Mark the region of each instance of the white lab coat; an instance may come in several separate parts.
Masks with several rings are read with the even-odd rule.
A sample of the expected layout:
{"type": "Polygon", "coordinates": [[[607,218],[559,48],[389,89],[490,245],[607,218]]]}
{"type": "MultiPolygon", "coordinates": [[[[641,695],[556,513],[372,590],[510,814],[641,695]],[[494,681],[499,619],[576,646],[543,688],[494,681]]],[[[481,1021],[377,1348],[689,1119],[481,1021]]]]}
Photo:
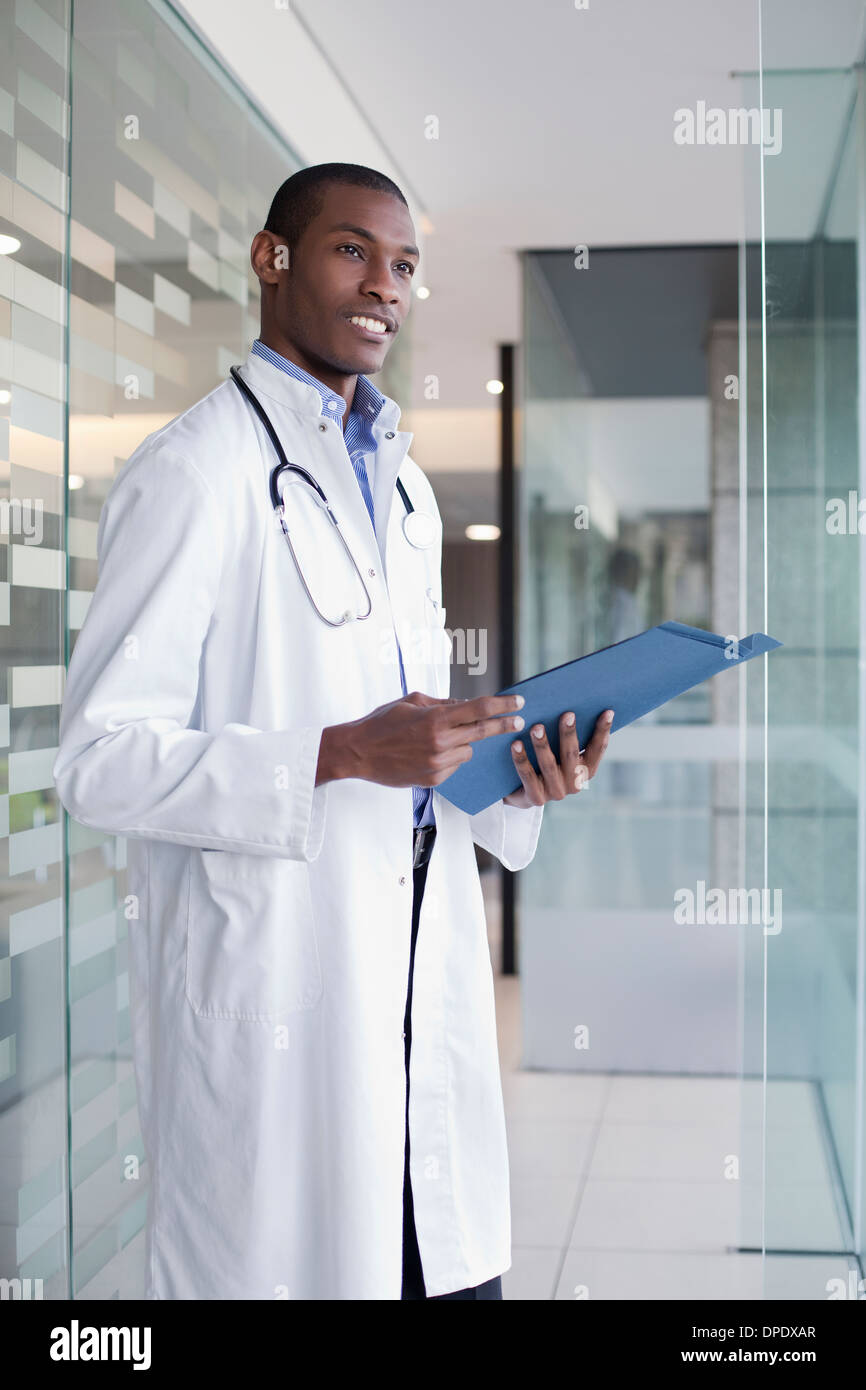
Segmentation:
{"type": "MultiPolygon", "coordinates": [[[[411,792],[352,778],[314,786],[321,729],[360,717],[402,694],[392,632],[402,632],[407,688],[445,697],[449,688],[449,644],[441,602],[441,522],[431,486],[407,453],[412,434],[397,430],[399,407],[388,397],[374,427],[376,539],[339,430],[323,418],[318,392],[250,353],[242,372],[270,414],[290,461],[310,469],[323,487],[373,596],[370,618],[330,628],[313,612],[267,498],[274,453],[261,425],[231,379],[144,441],[120,471],[104,504],[98,532],[99,580],[70,662],[54,776],[62,804],[82,824],[128,838],[128,889],[139,915],[128,921],[131,1017],[142,1132],[151,1169],[146,1239],[147,1297],[162,1299],[400,1299],[405,1087],[403,1030],[413,893],[411,792]],[[428,550],[413,549],[404,536],[397,470],[416,508],[436,517],[438,540],[428,550]]],[[[416,953],[410,1084],[411,1173],[419,1248],[429,1296],[494,1278],[510,1265],[509,1184],[491,969],[473,840],[516,871],[534,856],[543,811],[497,805],[471,817],[433,794],[438,836],[429,867],[416,953]]],[[[323,586],[338,574],[332,538],[318,569],[323,586]]]]}

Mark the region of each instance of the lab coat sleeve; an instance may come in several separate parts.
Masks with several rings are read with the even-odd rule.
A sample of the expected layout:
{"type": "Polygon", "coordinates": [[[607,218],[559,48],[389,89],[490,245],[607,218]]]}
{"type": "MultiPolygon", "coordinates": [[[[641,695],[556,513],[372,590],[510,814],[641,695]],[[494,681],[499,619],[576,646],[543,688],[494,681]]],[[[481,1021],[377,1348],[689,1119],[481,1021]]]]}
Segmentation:
{"type": "Polygon", "coordinates": [[[495,856],[505,868],[514,871],[524,868],[531,862],[535,855],[543,817],[544,805],[528,808],[510,806],[502,800],[469,817],[474,842],[495,856]]]}
{"type": "Polygon", "coordinates": [[[97,535],[98,580],[69,664],[54,777],[61,803],[82,824],[112,834],[305,861],[315,859],[322,846],[329,784],[315,785],[321,726],[271,731],[231,722],[211,733],[199,729],[201,654],[215,608],[222,574],[222,523],[215,496],[195,465],[159,445],[133,456],[115,480],[102,508],[97,535]]]}

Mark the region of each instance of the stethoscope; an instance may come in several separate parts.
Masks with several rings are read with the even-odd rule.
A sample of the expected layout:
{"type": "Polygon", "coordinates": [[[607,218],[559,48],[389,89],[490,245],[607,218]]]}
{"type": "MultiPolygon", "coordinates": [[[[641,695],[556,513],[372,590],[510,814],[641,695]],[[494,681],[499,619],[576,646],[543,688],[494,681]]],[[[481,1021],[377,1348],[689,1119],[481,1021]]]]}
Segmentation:
{"type": "MultiPolygon", "coordinates": [[[[271,504],[279,521],[300,579],[312,606],[320,618],[329,626],[338,627],[349,621],[366,619],[372,610],[372,599],[360,569],[343,534],[338,521],[321,486],[308,470],[289,462],[272,422],[255,394],[241,376],[237,366],[231,366],[230,371],[232,379],[253,407],[267,432],[279,461],[270,473],[269,492],[271,504]],[[357,575],[365,594],[367,605],[366,612],[354,613],[347,610],[337,621],[322,613],[311,592],[296,554],[285,519],[285,503],[280,488],[280,478],[287,472],[294,473],[306,482],[320,501],[357,575]]],[[[402,524],[404,534],[408,542],[416,549],[427,549],[434,543],[438,529],[434,518],[428,514],[416,511],[399,476],[395,482],[406,509],[402,524]]]]}

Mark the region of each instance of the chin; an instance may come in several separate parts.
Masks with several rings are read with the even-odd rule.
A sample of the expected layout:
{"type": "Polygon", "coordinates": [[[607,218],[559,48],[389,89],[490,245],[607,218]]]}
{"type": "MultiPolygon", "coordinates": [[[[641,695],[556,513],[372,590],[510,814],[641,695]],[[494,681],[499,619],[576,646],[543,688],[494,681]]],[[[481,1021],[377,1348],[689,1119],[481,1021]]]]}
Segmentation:
{"type": "Polygon", "coordinates": [[[370,347],[371,351],[367,354],[359,353],[350,361],[338,363],[337,369],[348,374],[363,374],[367,375],[380,371],[387,356],[387,344],[384,351],[371,342],[370,347]]]}

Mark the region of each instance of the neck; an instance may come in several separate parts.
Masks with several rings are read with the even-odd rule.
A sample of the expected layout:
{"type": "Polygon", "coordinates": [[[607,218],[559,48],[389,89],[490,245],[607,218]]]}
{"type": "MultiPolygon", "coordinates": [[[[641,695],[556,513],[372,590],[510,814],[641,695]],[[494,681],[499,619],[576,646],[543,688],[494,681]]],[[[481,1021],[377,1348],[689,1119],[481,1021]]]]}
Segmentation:
{"type": "Polygon", "coordinates": [[[262,330],[259,335],[260,341],[274,352],[278,353],[314,377],[346,401],[346,411],[343,417],[344,421],[352,407],[357,381],[357,374],[346,375],[331,368],[317,359],[307,355],[296,345],[274,330],[262,330]]]}

